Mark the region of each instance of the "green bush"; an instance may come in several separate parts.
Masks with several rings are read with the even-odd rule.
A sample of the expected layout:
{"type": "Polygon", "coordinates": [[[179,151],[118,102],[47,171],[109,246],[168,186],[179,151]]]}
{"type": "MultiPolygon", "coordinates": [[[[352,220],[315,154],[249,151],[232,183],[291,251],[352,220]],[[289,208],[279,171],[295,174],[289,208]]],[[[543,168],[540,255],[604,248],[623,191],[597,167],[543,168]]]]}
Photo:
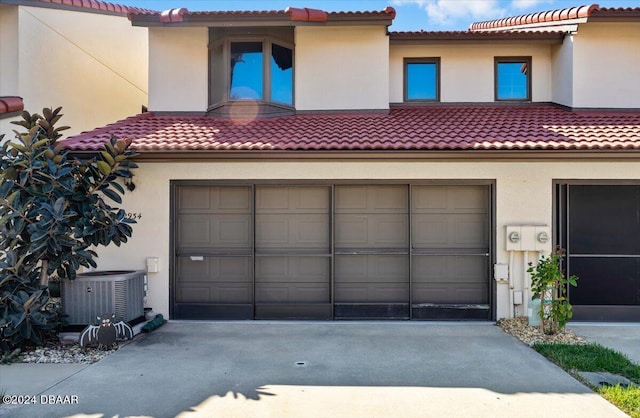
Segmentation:
{"type": "Polygon", "coordinates": [[[90,159],[73,158],[58,140],[66,127],[54,127],[61,117],[61,107],[54,110],[43,108],[43,116],[23,112],[21,121],[14,123],[24,128],[26,133],[16,132],[14,142],[4,141],[0,150],[0,248],[4,248],[0,255],[0,348],[4,353],[29,344],[41,345],[53,334],[60,321],[60,312],[49,302],[48,281],[53,274],[60,279],[75,279],[79,267],[96,267],[96,253],[90,248],[94,246],[124,243],[131,236],[133,220],[128,219],[124,210],[110,206],[109,201],[120,203],[125,190],[119,181],[133,177],[131,170],[138,166],[130,159],[135,154],[129,150],[130,143],[113,138],[90,159]]]}
{"type": "Polygon", "coordinates": [[[541,299],[540,309],[539,314],[542,321],[542,325],[544,333],[549,334],[555,334],[564,328],[569,319],[573,316],[572,308],[567,295],[567,289],[569,285],[573,286],[577,286],[578,277],[574,276],[566,278],[561,268],[561,264],[563,252],[560,248],[556,248],[548,257],[542,256],[535,267],[531,265],[527,270],[531,275],[531,289],[533,293],[533,299],[541,299]]]}

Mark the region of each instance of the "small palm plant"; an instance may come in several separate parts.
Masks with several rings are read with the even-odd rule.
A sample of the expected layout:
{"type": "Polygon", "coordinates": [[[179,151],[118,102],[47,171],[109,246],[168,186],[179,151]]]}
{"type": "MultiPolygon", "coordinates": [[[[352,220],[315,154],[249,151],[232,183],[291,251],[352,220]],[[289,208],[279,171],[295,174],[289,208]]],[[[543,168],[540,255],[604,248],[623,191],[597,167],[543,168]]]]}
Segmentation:
{"type": "Polygon", "coordinates": [[[556,334],[565,327],[566,323],[572,318],[573,314],[572,308],[567,294],[568,286],[577,286],[578,277],[574,276],[566,277],[561,268],[561,263],[564,252],[559,246],[547,258],[543,255],[534,267],[531,263],[527,271],[531,274],[531,289],[534,294],[532,299],[540,299],[541,301],[539,314],[542,322],[542,328],[544,333],[550,335],[556,334]]]}

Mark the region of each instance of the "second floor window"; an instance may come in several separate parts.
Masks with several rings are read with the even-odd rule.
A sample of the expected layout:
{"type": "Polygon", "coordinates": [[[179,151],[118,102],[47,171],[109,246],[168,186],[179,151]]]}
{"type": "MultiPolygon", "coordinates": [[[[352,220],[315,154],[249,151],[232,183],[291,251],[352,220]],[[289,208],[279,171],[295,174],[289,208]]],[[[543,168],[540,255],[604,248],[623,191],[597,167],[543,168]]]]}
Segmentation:
{"type": "Polygon", "coordinates": [[[440,58],[406,58],[404,61],[404,78],[405,82],[404,91],[404,101],[439,101],[440,97],[439,85],[440,73],[440,58]]]}
{"type": "Polygon", "coordinates": [[[216,32],[216,40],[213,36],[210,45],[210,108],[216,108],[228,102],[256,101],[266,104],[281,105],[287,107],[293,107],[293,47],[286,42],[271,36],[220,36],[216,32]]]}
{"type": "Polygon", "coordinates": [[[531,57],[495,57],[495,101],[510,100],[531,101],[531,57]]]}

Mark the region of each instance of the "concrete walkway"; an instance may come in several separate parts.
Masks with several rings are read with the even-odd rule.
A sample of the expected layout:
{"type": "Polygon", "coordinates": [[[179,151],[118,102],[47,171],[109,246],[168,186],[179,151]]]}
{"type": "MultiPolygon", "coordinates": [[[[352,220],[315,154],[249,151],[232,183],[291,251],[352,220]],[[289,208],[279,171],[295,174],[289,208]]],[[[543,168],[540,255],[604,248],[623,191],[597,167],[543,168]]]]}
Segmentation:
{"type": "MultiPolygon", "coordinates": [[[[626,415],[526,346],[491,323],[378,322],[173,322],[129,344],[99,362],[75,372],[37,397],[35,405],[0,407],[0,415],[16,417],[124,417],[128,416],[163,417],[555,417],[622,417],[626,415]],[[51,400],[72,402],[75,395],[78,404],[51,404],[51,400]]],[[[8,386],[7,394],[12,394],[13,386],[8,386]]]]}

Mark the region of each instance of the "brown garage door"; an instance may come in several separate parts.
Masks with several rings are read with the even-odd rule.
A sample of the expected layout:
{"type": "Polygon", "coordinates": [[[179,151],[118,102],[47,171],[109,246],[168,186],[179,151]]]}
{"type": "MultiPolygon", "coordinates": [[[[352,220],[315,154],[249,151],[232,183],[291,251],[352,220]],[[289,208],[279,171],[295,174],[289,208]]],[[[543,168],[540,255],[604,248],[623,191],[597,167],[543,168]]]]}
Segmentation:
{"type": "Polygon", "coordinates": [[[330,277],[330,188],[326,186],[256,186],[256,224],[255,304],[255,318],[324,318],[331,317],[330,277]]]}
{"type": "Polygon", "coordinates": [[[175,241],[176,256],[174,264],[173,318],[440,318],[444,319],[489,318],[489,185],[455,186],[394,184],[378,185],[258,185],[248,186],[221,186],[177,185],[174,194],[175,241]]]}
{"type": "Polygon", "coordinates": [[[174,298],[174,317],[195,319],[220,317],[245,318],[253,316],[253,242],[252,187],[244,186],[180,186],[176,192],[176,217],[175,242],[176,250],[174,298]]]}
{"type": "Polygon", "coordinates": [[[409,276],[408,185],[370,185],[354,186],[335,186],[335,297],[337,317],[409,317],[409,276]]]}
{"type": "Polygon", "coordinates": [[[489,188],[481,186],[420,186],[412,187],[412,313],[414,318],[481,318],[488,319],[489,299],[488,272],[489,266],[489,188]]]}

